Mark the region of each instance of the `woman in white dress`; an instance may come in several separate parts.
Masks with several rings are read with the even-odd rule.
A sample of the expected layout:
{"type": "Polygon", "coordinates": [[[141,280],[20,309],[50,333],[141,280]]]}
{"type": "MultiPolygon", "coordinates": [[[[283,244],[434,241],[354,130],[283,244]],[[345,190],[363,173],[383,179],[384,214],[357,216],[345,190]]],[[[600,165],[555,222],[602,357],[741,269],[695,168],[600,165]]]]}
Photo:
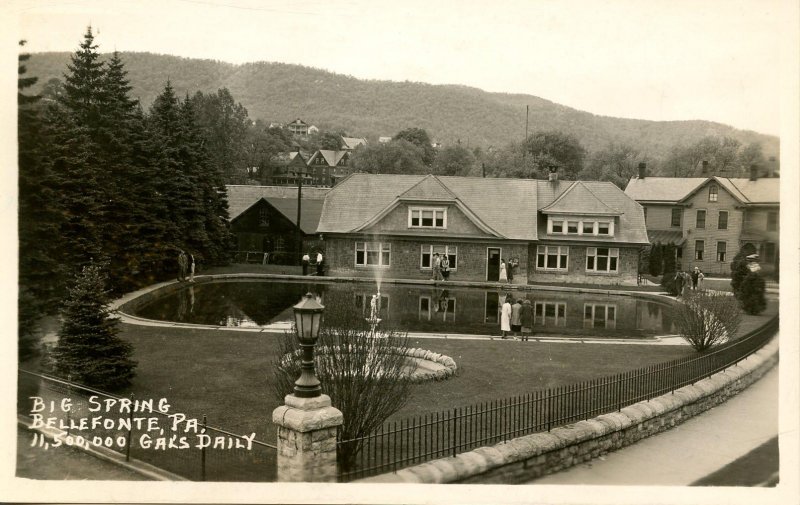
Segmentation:
{"type": "Polygon", "coordinates": [[[504,302],[502,306],[501,313],[501,327],[502,339],[507,339],[507,332],[511,332],[511,321],[512,307],[509,298],[507,297],[504,302]]]}
{"type": "Polygon", "coordinates": [[[500,265],[499,277],[499,281],[504,283],[508,282],[507,272],[506,265],[505,261],[501,260],[500,265]]]}

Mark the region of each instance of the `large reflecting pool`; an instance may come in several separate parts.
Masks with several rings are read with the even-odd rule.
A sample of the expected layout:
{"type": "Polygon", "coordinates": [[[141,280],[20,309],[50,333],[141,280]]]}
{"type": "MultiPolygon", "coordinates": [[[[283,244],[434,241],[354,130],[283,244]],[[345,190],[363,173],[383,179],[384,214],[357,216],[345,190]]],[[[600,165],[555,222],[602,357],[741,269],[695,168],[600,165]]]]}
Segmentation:
{"type": "MultiPolygon", "coordinates": [[[[668,305],[633,297],[540,291],[529,292],[488,290],[467,288],[447,289],[428,287],[385,285],[381,290],[380,316],[386,325],[411,332],[478,334],[499,334],[499,306],[509,292],[513,298],[530,300],[534,310],[534,332],[544,334],[553,334],[639,338],[656,335],[673,334],[672,311],[668,305]]],[[[361,284],[248,281],[222,281],[187,286],[180,290],[155,299],[137,309],[133,315],[158,320],[235,327],[258,327],[291,322],[292,307],[308,291],[319,296],[323,304],[335,298],[353,303],[367,316],[370,311],[370,301],[377,288],[373,285],[361,284]]]]}

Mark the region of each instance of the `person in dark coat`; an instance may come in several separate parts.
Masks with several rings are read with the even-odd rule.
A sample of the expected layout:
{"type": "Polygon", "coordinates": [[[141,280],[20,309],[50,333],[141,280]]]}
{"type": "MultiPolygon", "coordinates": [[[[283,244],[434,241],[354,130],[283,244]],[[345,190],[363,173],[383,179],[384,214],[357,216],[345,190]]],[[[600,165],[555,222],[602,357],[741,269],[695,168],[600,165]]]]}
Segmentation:
{"type": "Polygon", "coordinates": [[[180,250],[177,260],[178,264],[178,273],[177,280],[182,282],[186,280],[187,271],[188,265],[188,259],[184,251],[180,250]]]}
{"type": "Polygon", "coordinates": [[[530,300],[526,299],[523,302],[520,312],[521,330],[521,337],[522,341],[528,341],[529,335],[533,333],[533,308],[530,300]]]}

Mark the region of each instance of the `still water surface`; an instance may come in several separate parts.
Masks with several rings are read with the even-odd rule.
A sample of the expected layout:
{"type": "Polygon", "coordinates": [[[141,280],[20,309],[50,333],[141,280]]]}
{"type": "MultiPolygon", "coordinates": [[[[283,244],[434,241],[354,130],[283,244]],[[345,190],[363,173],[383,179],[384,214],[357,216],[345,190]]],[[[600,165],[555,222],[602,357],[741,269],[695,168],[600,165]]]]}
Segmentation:
{"type": "MultiPolygon", "coordinates": [[[[582,336],[602,336],[618,338],[641,338],[674,333],[671,308],[667,305],[634,297],[541,291],[525,292],[489,290],[469,288],[447,289],[428,287],[389,285],[382,287],[380,309],[382,324],[407,331],[460,334],[499,334],[499,303],[510,293],[514,299],[529,299],[534,309],[534,332],[538,334],[582,336]]],[[[320,296],[323,304],[334,299],[352,301],[365,315],[369,315],[371,298],[377,287],[366,284],[251,281],[220,281],[187,286],[180,290],[155,299],[138,309],[134,315],[157,320],[232,327],[259,327],[291,322],[292,307],[308,291],[320,296]]]]}

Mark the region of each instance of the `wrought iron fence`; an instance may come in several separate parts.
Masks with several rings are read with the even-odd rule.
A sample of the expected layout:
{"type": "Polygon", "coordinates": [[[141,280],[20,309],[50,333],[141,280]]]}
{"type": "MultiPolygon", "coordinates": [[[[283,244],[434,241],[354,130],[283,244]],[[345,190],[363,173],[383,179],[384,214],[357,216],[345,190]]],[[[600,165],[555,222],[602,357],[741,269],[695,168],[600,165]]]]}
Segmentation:
{"type": "Polygon", "coordinates": [[[161,411],[157,401],[118,396],[56,377],[24,370],[18,372],[18,413],[42,424],[51,423],[51,427],[67,431],[62,443],[73,445],[99,446],[116,451],[128,461],[136,459],[191,480],[268,482],[276,479],[276,446],[255,439],[253,435],[245,436],[209,425],[205,415],[201,420],[184,413],[161,411]],[[131,401],[130,408],[122,407],[122,400],[131,401]]]}
{"type": "Polygon", "coordinates": [[[735,340],[704,353],[584,382],[532,392],[524,395],[472,405],[387,423],[366,437],[337,441],[340,453],[356,454],[348,461],[341,458],[340,481],[347,481],[397,470],[404,467],[448,456],[529,434],[543,431],[618,410],[643,400],[649,400],[696,382],[735,364],[759,349],[773,336],[778,326],[778,317],[774,316],[766,325],[735,340]]]}

